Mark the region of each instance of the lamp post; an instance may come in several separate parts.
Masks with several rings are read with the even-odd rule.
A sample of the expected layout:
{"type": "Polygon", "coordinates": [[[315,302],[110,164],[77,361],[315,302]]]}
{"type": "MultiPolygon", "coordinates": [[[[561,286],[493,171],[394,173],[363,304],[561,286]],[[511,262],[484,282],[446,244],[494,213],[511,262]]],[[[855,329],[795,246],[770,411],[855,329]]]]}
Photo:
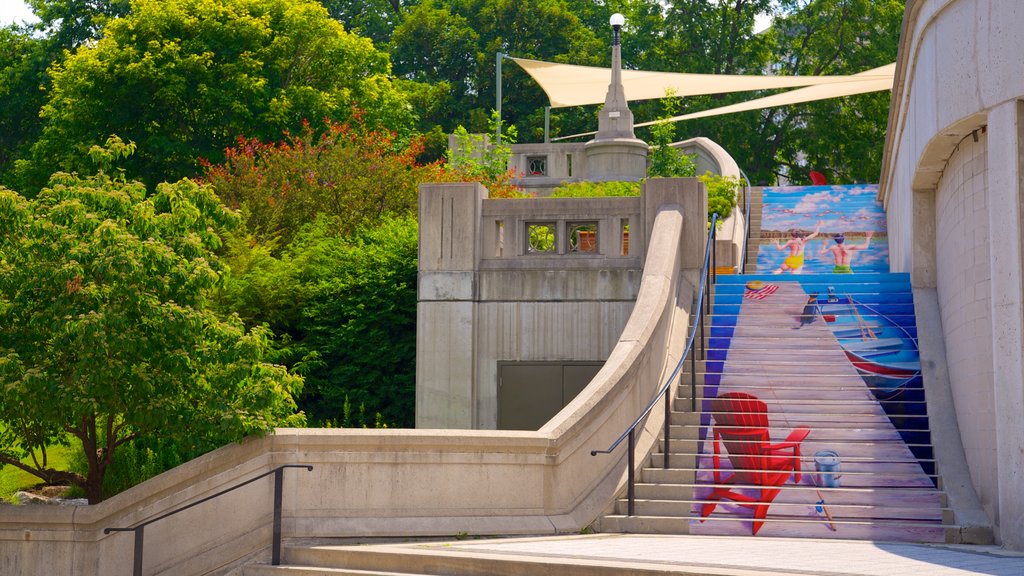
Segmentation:
{"type": "Polygon", "coordinates": [[[621,30],[626,21],[622,14],[614,13],[609,21],[613,31],[611,78],[604,105],[598,115],[598,130],[594,138],[585,145],[589,179],[596,181],[637,181],[646,176],[646,161],[649,148],[645,142],[636,138],[633,125],[633,116],[629,108],[622,82],[621,65],[621,30]]]}

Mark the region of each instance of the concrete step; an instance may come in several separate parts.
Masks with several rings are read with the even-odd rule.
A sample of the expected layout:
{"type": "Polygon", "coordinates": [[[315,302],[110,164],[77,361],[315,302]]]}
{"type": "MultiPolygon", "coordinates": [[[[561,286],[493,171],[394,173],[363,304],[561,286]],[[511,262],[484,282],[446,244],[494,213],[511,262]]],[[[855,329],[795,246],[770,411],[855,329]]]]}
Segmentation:
{"type": "Polygon", "coordinates": [[[433,576],[427,573],[419,572],[415,573],[371,570],[359,570],[343,568],[334,568],[310,566],[283,565],[279,566],[263,565],[251,565],[243,567],[242,576],[433,576]]]}
{"type": "MultiPolygon", "coordinates": [[[[808,533],[813,531],[813,538],[827,538],[936,543],[953,542],[960,531],[960,526],[953,524],[941,524],[925,522],[838,520],[830,524],[826,518],[793,519],[772,517],[770,511],[757,537],[808,537],[808,533]]],[[[602,518],[598,529],[602,532],[611,532],[645,534],[705,534],[751,536],[751,523],[749,519],[718,516],[713,514],[703,521],[667,516],[638,516],[610,515],[602,518]]]]}
{"type": "MultiPolygon", "coordinates": [[[[820,499],[824,502],[835,520],[899,520],[919,522],[924,521],[940,523],[952,513],[949,509],[940,507],[937,502],[932,504],[908,505],[895,501],[885,504],[856,504],[836,502],[828,498],[813,499],[798,501],[793,498],[786,502],[784,490],[772,502],[769,508],[769,514],[776,516],[806,516],[820,499]]],[[[734,506],[730,501],[715,502],[708,500],[697,499],[677,500],[656,500],[636,499],[634,503],[634,514],[642,516],[667,516],[689,518],[699,517],[704,504],[716,503],[724,508],[734,506]]],[[[615,504],[615,514],[626,515],[628,510],[628,500],[620,499],[615,504]]]]}

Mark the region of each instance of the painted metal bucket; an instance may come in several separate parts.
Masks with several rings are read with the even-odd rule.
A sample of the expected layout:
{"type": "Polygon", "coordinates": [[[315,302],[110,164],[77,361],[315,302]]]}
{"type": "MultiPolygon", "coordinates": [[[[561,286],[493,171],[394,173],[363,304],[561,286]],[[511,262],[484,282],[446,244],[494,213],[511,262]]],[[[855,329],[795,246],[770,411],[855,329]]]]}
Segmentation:
{"type": "Polygon", "coordinates": [[[839,478],[841,477],[840,470],[841,461],[838,453],[832,450],[821,450],[814,454],[815,469],[818,473],[817,483],[820,487],[831,488],[836,488],[840,487],[840,483],[839,478]]]}

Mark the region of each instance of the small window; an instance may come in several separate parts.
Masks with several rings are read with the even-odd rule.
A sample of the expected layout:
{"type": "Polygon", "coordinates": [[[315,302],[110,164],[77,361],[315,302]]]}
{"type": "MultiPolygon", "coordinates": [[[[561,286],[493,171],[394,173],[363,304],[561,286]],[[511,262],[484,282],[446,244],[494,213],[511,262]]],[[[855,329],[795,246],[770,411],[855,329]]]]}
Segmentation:
{"type": "Polygon", "coordinates": [[[566,157],[567,171],[567,176],[572,178],[573,174],[572,155],[567,153],[566,157]]]}
{"type": "Polygon", "coordinates": [[[504,221],[501,220],[496,221],[495,238],[495,257],[502,258],[504,251],[504,221]]]}
{"type": "Polygon", "coordinates": [[[597,237],[598,227],[596,222],[574,222],[567,224],[569,244],[568,251],[572,253],[586,253],[597,254],[597,237]]]}
{"type": "Polygon", "coordinates": [[[621,249],[621,256],[629,256],[629,221],[626,217],[621,220],[621,236],[622,240],[621,249]]]}
{"type": "Polygon", "coordinates": [[[547,176],[547,156],[527,156],[527,176],[547,176]]]}
{"type": "Polygon", "coordinates": [[[527,226],[527,254],[551,253],[555,252],[555,223],[529,223],[527,226]]]}

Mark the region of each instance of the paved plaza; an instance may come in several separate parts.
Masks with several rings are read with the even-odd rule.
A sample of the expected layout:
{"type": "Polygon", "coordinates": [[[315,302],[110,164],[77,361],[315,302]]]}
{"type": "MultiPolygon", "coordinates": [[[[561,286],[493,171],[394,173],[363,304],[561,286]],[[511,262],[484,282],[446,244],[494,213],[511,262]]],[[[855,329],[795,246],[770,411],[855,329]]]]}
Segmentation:
{"type": "Polygon", "coordinates": [[[911,575],[916,576],[962,576],[971,575],[1024,576],[1024,554],[1011,553],[994,546],[968,546],[869,542],[859,541],[703,536],[597,534],[593,535],[519,539],[501,539],[427,544],[401,545],[455,554],[489,555],[519,560],[530,559],[570,565],[589,564],[623,567],[623,575],[638,570],[654,573],[727,576],[780,575],[869,576],[911,575]]]}

